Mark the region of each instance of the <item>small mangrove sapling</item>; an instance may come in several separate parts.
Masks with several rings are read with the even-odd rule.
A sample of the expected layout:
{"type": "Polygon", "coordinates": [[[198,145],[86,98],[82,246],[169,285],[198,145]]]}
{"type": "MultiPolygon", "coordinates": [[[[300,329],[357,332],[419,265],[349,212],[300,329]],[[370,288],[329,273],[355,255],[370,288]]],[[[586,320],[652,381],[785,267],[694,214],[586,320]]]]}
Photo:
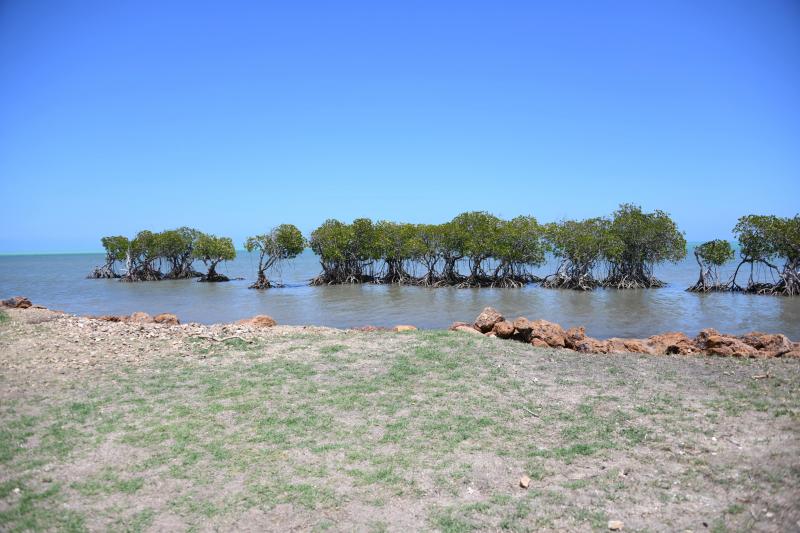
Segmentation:
{"type": "Polygon", "coordinates": [[[268,233],[249,237],[245,243],[245,247],[248,252],[258,251],[259,257],[258,276],[256,282],[249,287],[255,289],[265,289],[276,286],[267,276],[267,273],[276,268],[284,261],[292,259],[301,253],[306,246],[306,242],[299,229],[291,224],[282,224],[273,229],[268,233]]]}

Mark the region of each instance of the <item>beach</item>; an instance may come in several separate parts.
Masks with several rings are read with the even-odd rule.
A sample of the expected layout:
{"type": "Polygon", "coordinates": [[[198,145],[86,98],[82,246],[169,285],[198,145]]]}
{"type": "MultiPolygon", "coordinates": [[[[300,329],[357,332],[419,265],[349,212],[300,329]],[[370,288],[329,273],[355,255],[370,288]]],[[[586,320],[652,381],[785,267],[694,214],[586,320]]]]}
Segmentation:
{"type": "Polygon", "coordinates": [[[415,530],[468,531],[473,530],[606,529],[622,521],[624,529],[785,531],[798,528],[800,485],[800,360],[777,357],[768,359],[674,355],[583,354],[456,331],[364,331],[298,326],[258,327],[252,324],[166,324],[106,321],[33,308],[6,310],[0,328],[2,471],[0,478],[0,521],[7,529],[128,530],[415,530]]]}

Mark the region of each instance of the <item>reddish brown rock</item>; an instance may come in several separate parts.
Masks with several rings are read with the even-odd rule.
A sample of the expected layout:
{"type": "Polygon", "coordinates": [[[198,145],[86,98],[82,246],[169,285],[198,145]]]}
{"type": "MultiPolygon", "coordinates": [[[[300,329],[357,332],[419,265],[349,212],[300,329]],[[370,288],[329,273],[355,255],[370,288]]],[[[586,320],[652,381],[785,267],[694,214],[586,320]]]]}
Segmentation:
{"type": "Polygon", "coordinates": [[[720,334],[718,331],[712,328],[706,328],[701,330],[695,338],[695,342],[696,346],[700,349],[704,349],[707,339],[712,336],[719,336],[720,334]]]}
{"type": "Polygon", "coordinates": [[[530,340],[532,346],[536,347],[545,348],[549,348],[550,346],[543,340],[535,337],[530,340]]]}
{"type": "Polygon", "coordinates": [[[491,331],[496,323],[505,319],[498,311],[491,307],[485,307],[475,320],[474,325],[481,333],[486,333],[491,331]]]}
{"type": "Polygon", "coordinates": [[[142,312],[135,312],[130,315],[129,320],[132,322],[149,323],[153,321],[152,317],[148,313],[142,312]]]}
{"type": "Polygon", "coordinates": [[[454,322],[448,329],[452,331],[456,331],[458,329],[457,328],[465,326],[472,328],[472,325],[469,324],[465,322],[454,322]]]}
{"type": "Polygon", "coordinates": [[[698,352],[698,348],[694,341],[681,332],[671,332],[652,336],[643,342],[647,349],[644,353],[650,353],[656,355],[663,355],[676,354],[685,355],[698,352]]]}
{"type": "Polygon", "coordinates": [[[152,318],[155,323],[170,325],[179,325],[180,321],[176,315],[171,313],[161,313],[152,318]]]}
{"type": "Polygon", "coordinates": [[[654,355],[687,354],[703,354],[738,357],[787,357],[800,358],[800,343],[793,342],[784,335],[755,332],[740,336],[724,335],[711,328],[704,329],[693,340],[680,332],[671,332],[652,336],[646,339],[616,338],[601,340],[587,337],[583,327],[573,327],[566,331],[558,324],[542,320],[531,321],[520,316],[512,323],[503,319],[502,314],[487,306],[472,326],[459,322],[452,324],[451,330],[482,332],[487,336],[526,342],[536,347],[566,348],[583,353],[638,353],[654,355]]]}
{"type": "Polygon", "coordinates": [[[574,346],[576,347],[572,349],[581,353],[607,354],[613,353],[612,347],[608,340],[601,340],[589,337],[586,337],[574,346]]]}
{"type": "MultiPolygon", "coordinates": [[[[800,358],[800,346],[795,346],[791,351],[786,353],[782,355],[782,357],[787,358],[800,358]]],[[[793,343],[796,345],[799,343],[793,343]]]]}
{"type": "Polygon", "coordinates": [[[739,337],[742,341],[760,352],[767,357],[780,357],[794,350],[794,345],[785,335],[779,334],[769,334],[758,332],[752,332],[739,337]]]}
{"type": "Polygon", "coordinates": [[[454,327],[453,330],[463,332],[476,334],[481,335],[481,332],[473,327],[474,326],[463,324],[465,325],[459,325],[454,327]]]}
{"type": "Polygon", "coordinates": [[[510,338],[514,334],[515,328],[513,323],[505,320],[497,322],[494,326],[493,331],[499,338],[506,339],[510,338]]]}
{"type": "Polygon", "coordinates": [[[611,338],[605,341],[608,353],[639,353],[648,354],[652,353],[647,345],[642,340],[638,339],[615,338],[611,338]]]}
{"type": "Polygon", "coordinates": [[[705,339],[705,351],[711,355],[741,357],[752,357],[765,356],[756,349],[740,340],[734,337],[722,335],[711,335],[705,339]]]}
{"type": "Polygon", "coordinates": [[[565,334],[565,346],[576,351],[578,346],[586,339],[585,328],[581,326],[582,327],[573,327],[567,330],[565,334]]]}
{"type": "Polygon", "coordinates": [[[526,336],[530,334],[531,328],[530,322],[527,318],[523,317],[518,317],[513,321],[513,325],[517,333],[523,336],[526,336]]]}
{"type": "Polygon", "coordinates": [[[531,333],[530,332],[531,339],[539,339],[543,341],[550,347],[566,347],[566,333],[560,325],[543,320],[530,321],[531,333]]]}
{"type": "Polygon", "coordinates": [[[0,304],[5,307],[23,309],[30,308],[32,305],[31,301],[27,298],[20,296],[16,296],[2,301],[0,304]]]}
{"type": "Polygon", "coordinates": [[[248,319],[239,320],[237,324],[249,326],[259,328],[268,328],[277,325],[277,322],[271,317],[267,315],[257,315],[253,317],[248,319]]]}

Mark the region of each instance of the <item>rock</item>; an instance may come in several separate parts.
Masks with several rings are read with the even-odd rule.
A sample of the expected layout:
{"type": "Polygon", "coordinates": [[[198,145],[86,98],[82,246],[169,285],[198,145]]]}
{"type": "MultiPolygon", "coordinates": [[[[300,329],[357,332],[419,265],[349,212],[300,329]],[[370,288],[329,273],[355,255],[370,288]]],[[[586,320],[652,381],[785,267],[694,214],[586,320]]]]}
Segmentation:
{"type": "Polygon", "coordinates": [[[790,352],[794,349],[793,343],[784,335],[780,334],[769,334],[758,332],[752,332],[740,337],[741,341],[756,349],[765,357],[779,357],[790,352]]]}
{"type": "Polygon", "coordinates": [[[722,356],[745,357],[756,357],[761,355],[758,350],[738,339],[734,337],[721,335],[711,335],[705,341],[705,350],[708,354],[722,356]]]}
{"type": "Polygon", "coordinates": [[[572,349],[582,353],[590,353],[603,354],[610,353],[611,349],[608,341],[595,339],[590,337],[586,337],[577,343],[572,349]]]}
{"type": "Polygon", "coordinates": [[[610,520],[608,523],[608,529],[614,531],[618,531],[623,529],[623,522],[618,520],[610,520]]]}
{"type": "Polygon", "coordinates": [[[639,339],[611,338],[606,341],[607,353],[636,353],[651,354],[653,353],[650,348],[646,346],[645,342],[639,339]]]}
{"type": "Polygon", "coordinates": [[[498,311],[491,307],[485,307],[475,320],[474,325],[480,332],[485,333],[491,331],[496,323],[505,319],[498,311]]]}
{"type": "Polygon", "coordinates": [[[519,334],[523,336],[527,336],[530,334],[531,328],[530,322],[527,318],[523,317],[518,317],[513,321],[513,325],[515,329],[519,334]]]}
{"type": "Polygon", "coordinates": [[[128,317],[115,315],[102,315],[95,318],[98,320],[112,322],[122,322],[126,321],[128,317]]]}
{"type": "Polygon", "coordinates": [[[663,355],[676,354],[685,355],[697,352],[698,348],[694,341],[681,332],[671,332],[652,336],[645,341],[648,350],[643,353],[650,353],[656,355],[663,355]]]}
{"type": "Polygon", "coordinates": [[[511,338],[515,331],[515,327],[513,323],[505,320],[501,320],[495,324],[493,330],[496,335],[500,338],[505,339],[511,338]]]}
{"type": "Polygon", "coordinates": [[[20,296],[14,296],[14,297],[4,300],[0,303],[3,307],[23,309],[30,308],[32,305],[31,301],[28,298],[20,296]]]}
{"type": "Polygon", "coordinates": [[[277,323],[274,319],[267,315],[257,315],[251,318],[240,320],[236,323],[240,325],[245,325],[254,327],[259,328],[266,328],[275,326],[277,323]]]}
{"type": "Polygon", "coordinates": [[[550,346],[544,340],[537,338],[532,338],[530,342],[534,347],[543,348],[549,348],[550,346]]]}
{"type": "Polygon", "coordinates": [[[543,341],[550,347],[560,347],[562,348],[566,346],[566,334],[562,327],[558,324],[552,323],[545,320],[538,320],[530,322],[531,328],[531,342],[535,339],[539,339],[543,341]]]}
{"type": "Polygon", "coordinates": [[[718,331],[712,328],[707,328],[700,331],[694,340],[696,345],[699,349],[704,349],[707,339],[712,336],[719,336],[720,334],[718,331]]]}
{"type": "Polygon", "coordinates": [[[410,325],[398,325],[393,328],[393,331],[398,332],[411,331],[415,331],[418,329],[416,326],[410,325]]]}
{"type": "Polygon", "coordinates": [[[531,480],[527,475],[523,475],[520,479],[519,482],[519,486],[522,488],[526,489],[529,487],[531,480]]]}
{"type": "Polygon", "coordinates": [[[571,349],[576,349],[576,346],[580,345],[586,337],[585,332],[585,328],[581,326],[582,327],[573,327],[567,330],[565,334],[565,346],[571,349]]]}
{"type": "Polygon", "coordinates": [[[179,325],[180,322],[177,316],[171,313],[162,313],[153,317],[153,322],[157,323],[169,325],[179,325]]]}
{"type": "Polygon", "coordinates": [[[448,329],[452,331],[456,331],[458,327],[467,326],[471,328],[473,327],[469,324],[465,322],[454,322],[448,329]]]}
{"type": "Polygon", "coordinates": [[[135,312],[130,315],[129,320],[132,322],[144,323],[148,323],[153,321],[152,317],[148,313],[142,312],[135,312]]]}
{"type": "Polygon", "coordinates": [[[455,327],[454,331],[457,331],[471,333],[481,335],[481,332],[473,327],[474,326],[466,325],[460,325],[455,327]]]}

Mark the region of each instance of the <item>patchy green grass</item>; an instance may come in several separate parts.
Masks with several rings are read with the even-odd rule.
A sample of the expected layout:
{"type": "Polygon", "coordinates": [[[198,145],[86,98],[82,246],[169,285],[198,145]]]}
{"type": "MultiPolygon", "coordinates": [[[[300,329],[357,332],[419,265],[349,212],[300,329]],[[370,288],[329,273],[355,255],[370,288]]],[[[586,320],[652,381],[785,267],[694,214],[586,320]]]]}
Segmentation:
{"type": "MultiPolygon", "coordinates": [[[[121,366],[94,375],[57,380],[36,391],[21,387],[0,404],[0,530],[16,530],[277,529],[436,529],[447,532],[483,530],[605,529],[608,519],[622,519],[630,529],[664,529],[747,528],[768,504],[773,518],[760,517],[763,529],[779,531],[795,517],[794,499],[800,480],[797,464],[800,375],[796,362],[758,361],[774,378],[753,384],[754,364],[721,359],[618,357],[583,356],[455,333],[419,331],[406,334],[368,333],[332,337],[309,333],[248,342],[236,339],[215,343],[191,337],[183,344],[189,358],[167,353],[138,368],[121,366]],[[532,478],[528,491],[518,487],[522,474],[532,478]]],[[[3,374],[5,385],[22,378],[3,374]]]]}

